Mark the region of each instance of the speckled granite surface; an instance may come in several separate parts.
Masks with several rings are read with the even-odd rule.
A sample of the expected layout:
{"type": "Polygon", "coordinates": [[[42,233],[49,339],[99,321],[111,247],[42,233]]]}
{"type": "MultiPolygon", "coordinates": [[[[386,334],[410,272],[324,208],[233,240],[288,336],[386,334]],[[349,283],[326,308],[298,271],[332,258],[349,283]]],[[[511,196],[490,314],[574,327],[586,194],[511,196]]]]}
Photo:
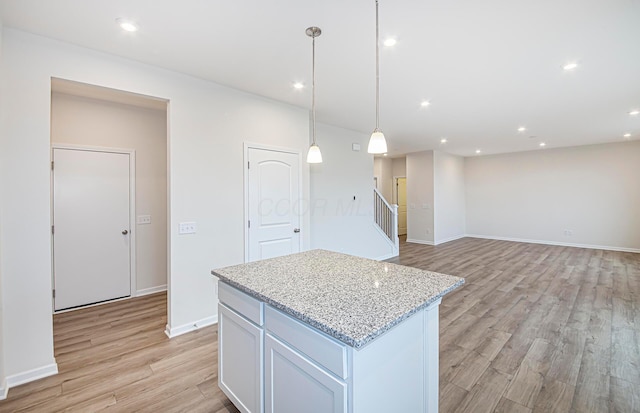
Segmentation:
{"type": "Polygon", "coordinates": [[[212,274],[231,285],[316,328],[355,348],[360,348],[386,331],[464,283],[463,278],[322,250],[313,250],[297,254],[213,270],[212,274]]]}

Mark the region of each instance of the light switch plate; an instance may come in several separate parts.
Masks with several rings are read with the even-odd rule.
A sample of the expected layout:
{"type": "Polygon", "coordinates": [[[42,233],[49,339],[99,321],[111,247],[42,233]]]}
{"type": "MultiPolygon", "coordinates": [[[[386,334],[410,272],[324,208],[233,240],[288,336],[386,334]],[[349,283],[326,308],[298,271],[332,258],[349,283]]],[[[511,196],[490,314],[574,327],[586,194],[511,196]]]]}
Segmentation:
{"type": "Polygon", "coordinates": [[[184,222],[179,224],[179,234],[192,234],[196,233],[197,228],[196,226],[196,222],[184,222]]]}
{"type": "Polygon", "coordinates": [[[355,151],[360,151],[361,147],[359,143],[352,143],[352,150],[355,151]]]}
{"type": "Polygon", "coordinates": [[[139,224],[150,224],[151,222],[151,216],[149,215],[139,215],[138,217],[137,215],[136,223],[139,224]]]}

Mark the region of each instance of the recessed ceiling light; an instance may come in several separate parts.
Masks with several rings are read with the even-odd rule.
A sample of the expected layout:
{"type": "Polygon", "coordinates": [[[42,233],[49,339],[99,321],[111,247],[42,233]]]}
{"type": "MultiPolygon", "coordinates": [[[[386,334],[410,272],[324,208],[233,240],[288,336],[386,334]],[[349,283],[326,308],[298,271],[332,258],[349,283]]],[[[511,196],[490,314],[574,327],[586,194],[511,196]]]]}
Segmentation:
{"type": "Polygon", "coordinates": [[[390,47],[394,46],[397,42],[398,41],[394,38],[386,38],[383,43],[385,47],[390,47]]]}
{"type": "Polygon", "coordinates": [[[622,136],[625,138],[627,138],[631,137],[631,134],[630,133],[626,133],[622,136]]]}
{"type": "Polygon", "coordinates": [[[424,100],[421,102],[421,106],[424,107],[428,107],[430,104],[430,102],[426,100],[424,100]]]}
{"type": "Polygon", "coordinates": [[[517,129],[518,132],[522,132],[526,131],[526,127],[522,126],[517,129]]]}
{"type": "Polygon", "coordinates": [[[638,115],[639,113],[640,115],[640,110],[635,109],[635,110],[630,111],[629,114],[629,115],[634,116],[638,115]]]}
{"type": "Polygon", "coordinates": [[[304,88],[304,84],[300,82],[295,82],[293,85],[294,88],[296,89],[300,89],[304,88]]]}
{"type": "Polygon", "coordinates": [[[445,138],[443,138],[439,141],[443,144],[444,144],[448,142],[449,141],[445,138]]]}
{"type": "Polygon", "coordinates": [[[575,62],[571,62],[564,65],[563,68],[566,71],[571,71],[577,68],[578,66],[579,65],[575,62]]]}
{"type": "Polygon", "coordinates": [[[389,155],[386,153],[384,153],[383,156],[386,157],[389,155]]]}
{"type": "Polygon", "coordinates": [[[481,152],[480,148],[479,150],[478,148],[475,152],[476,154],[480,154],[481,152]]]}
{"type": "Polygon", "coordinates": [[[127,19],[121,18],[117,18],[116,21],[122,29],[128,32],[134,32],[138,31],[138,26],[134,21],[127,19]]]}
{"type": "Polygon", "coordinates": [[[544,142],[540,142],[539,146],[541,147],[545,147],[546,145],[546,143],[544,142]]]}

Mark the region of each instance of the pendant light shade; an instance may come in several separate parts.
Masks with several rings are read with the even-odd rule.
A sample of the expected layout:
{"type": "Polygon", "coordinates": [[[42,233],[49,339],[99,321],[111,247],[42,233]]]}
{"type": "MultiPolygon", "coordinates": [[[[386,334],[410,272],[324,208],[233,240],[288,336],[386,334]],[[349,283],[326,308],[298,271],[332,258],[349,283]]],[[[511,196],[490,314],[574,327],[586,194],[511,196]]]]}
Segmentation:
{"type": "Polygon", "coordinates": [[[322,157],[320,149],[318,145],[314,144],[312,144],[309,149],[308,151],[307,158],[307,163],[322,163],[322,157]]]}
{"type": "Polygon", "coordinates": [[[376,129],[372,134],[368,146],[368,153],[375,154],[382,154],[387,152],[387,144],[383,133],[376,129]]]}
{"type": "Polygon", "coordinates": [[[312,143],[308,151],[307,158],[307,163],[322,163],[322,157],[320,149],[316,142],[315,106],[315,38],[321,35],[321,29],[317,27],[308,27],[305,33],[312,38],[312,143]]]}
{"type": "Polygon", "coordinates": [[[376,126],[371,136],[368,147],[368,153],[375,154],[382,154],[387,152],[387,144],[383,133],[379,128],[379,52],[379,29],[378,6],[378,0],[376,0],[376,126]]]}

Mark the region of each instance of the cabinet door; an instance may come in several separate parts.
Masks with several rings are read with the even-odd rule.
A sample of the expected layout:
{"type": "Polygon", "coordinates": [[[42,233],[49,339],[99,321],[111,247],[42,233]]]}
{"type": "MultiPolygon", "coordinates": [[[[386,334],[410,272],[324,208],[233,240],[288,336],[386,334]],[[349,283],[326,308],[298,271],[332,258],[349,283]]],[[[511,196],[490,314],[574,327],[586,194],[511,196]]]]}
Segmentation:
{"type": "Polygon", "coordinates": [[[239,410],[246,413],[258,413],[263,411],[263,330],[242,317],[222,304],[219,304],[219,349],[218,362],[219,386],[239,410]]]}
{"type": "Polygon", "coordinates": [[[338,413],[347,411],[347,393],[346,384],[312,362],[272,336],[267,333],[265,340],[265,388],[266,398],[265,409],[267,413],[338,413]]]}

